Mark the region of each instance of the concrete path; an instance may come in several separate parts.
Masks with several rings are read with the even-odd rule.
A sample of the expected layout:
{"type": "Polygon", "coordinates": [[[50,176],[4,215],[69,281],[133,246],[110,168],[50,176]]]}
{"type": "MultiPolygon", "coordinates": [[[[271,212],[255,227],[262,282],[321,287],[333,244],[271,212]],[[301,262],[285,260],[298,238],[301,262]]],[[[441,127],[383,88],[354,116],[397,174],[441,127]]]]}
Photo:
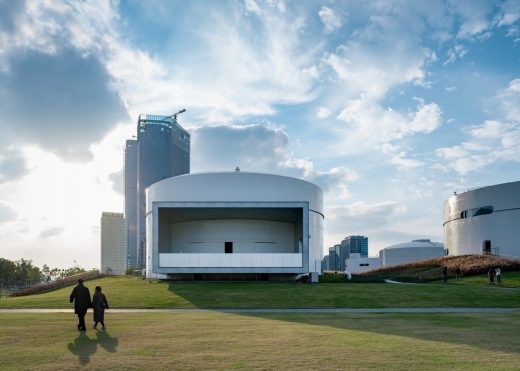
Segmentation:
{"type": "MultiPolygon", "coordinates": [[[[242,309],[238,308],[220,309],[109,309],[106,313],[210,313],[216,312],[220,313],[245,314],[263,313],[286,314],[327,314],[342,313],[346,314],[381,313],[509,313],[520,312],[520,308],[498,308],[494,307],[486,308],[462,308],[440,307],[429,307],[427,308],[300,308],[274,309],[254,308],[242,309]]],[[[73,309],[0,309],[0,313],[73,313],[73,309]]]]}

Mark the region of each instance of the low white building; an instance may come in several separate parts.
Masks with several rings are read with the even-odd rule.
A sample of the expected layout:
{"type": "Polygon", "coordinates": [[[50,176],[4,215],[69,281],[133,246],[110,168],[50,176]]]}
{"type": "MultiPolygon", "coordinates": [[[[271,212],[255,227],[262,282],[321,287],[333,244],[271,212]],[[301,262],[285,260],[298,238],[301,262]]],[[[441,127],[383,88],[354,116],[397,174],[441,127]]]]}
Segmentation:
{"type": "Polygon", "coordinates": [[[235,171],[236,172],[188,174],[169,178],[153,184],[147,189],[146,198],[147,237],[146,246],[147,277],[159,276],[184,279],[220,279],[218,275],[227,277],[271,279],[278,275],[288,276],[321,271],[321,264],[323,244],[323,196],[321,188],[307,181],[283,176],[235,171]]]}
{"type": "Polygon", "coordinates": [[[415,262],[437,257],[441,257],[445,255],[444,245],[442,243],[432,242],[428,239],[419,239],[410,242],[397,244],[384,248],[379,252],[379,256],[381,267],[385,267],[415,262]]]}
{"type": "Polygon", "coordinates": [[[444,243],[450,255],[458,255],[487,253],[497,255],[516,258],[520,257],[520,181],[512,182],[484,187],[453,195],[444,203],[444,243]]]}
{"type": "Polygon", "coordinates": [[[351,253],[349,258],[345,260],[346,271],[352,274],[356,274],[361,273],[380,268],[381,267],[380,258],[378,257],[361,257],[361,254],[355,253],[351,253]]]}

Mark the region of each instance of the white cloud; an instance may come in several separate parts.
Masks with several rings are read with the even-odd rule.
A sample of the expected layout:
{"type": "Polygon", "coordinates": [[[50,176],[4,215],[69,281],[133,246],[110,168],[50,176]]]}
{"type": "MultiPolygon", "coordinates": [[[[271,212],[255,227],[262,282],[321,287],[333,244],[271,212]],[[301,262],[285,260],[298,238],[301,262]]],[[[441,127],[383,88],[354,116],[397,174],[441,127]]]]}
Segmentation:
{"type": "Polygon", "coordinates": [[[307,159],[295,158],[291,155],[289,141],[286,133],[280,129],[268,124],[254,124],[252,125],[225,125],[210,127],[191,128],[192,142],[192,171],[232,171],[237,165],[244,171],[275,173],[301,178],[315,183],[322,187],[324,191],[336,198],[342,199],[350,197],[349,184],[360,178],[354,170],[339,166],[326,170],[316,170],[313,162],[307,159]]]}
{"type": "Polygon", "coordinates": [[[343,144],[345,141],[349,144],[343,147],[352,153],[357,153],[380,148],[383,144],[392,142],[418,133],[429,133],[438,128],[441,124],[442,113],[439,106],[434,103],[425,104],[421,101],[418,102],[417,111],[405,113],[388,108],[384,108],[377,103],[369,99],[360,98],[349,101],[342,112],[338,115],[338,119],[347,122],[346,126],[337,130],[341,134],[343,144]]]}
{"type": "Polygon", "coordinates": [[[512,25],[520,19],[520,3],[516,0],[506,0],[500,4],[500,8],[498,24],[500,26],[508,26],[512,25]]]}
{"type": "Polygon", "coordinates": [[[325,119],[329,117],[332,113],[331,112],[328,108],[324,107],[320,107],[317,112],[316,116],[321,119],[325,119]]]}
{"type": "Polygon", "coordinates": [[[486,0],[451,0],[449,3],[450,10],[460,19],[460,25],[457,34],[457,38],[465,39],[470,38],[486,31],[492,27],[491,12],[492,14],[494,3],[486,0]]]}
{"type": "Polygon", "coordinates": [[[318,13],[321,20],[324,25],[324,33],[330,33],[340,28],[343,24],[343,18],[342,14],[338,11],[328,7],[323,6],[318,13]]]}
{"type": "Polygon", "coordinates": [[[520,127],[520,123],[516,122],[506,123],[498,121],[485,121],[484,123],[466,128],[468,139],[459,145],[437,149],[436,154],[441,158],[447,161],[445,166],[454,170],[461,175],[465,175],[469,173],[479,171],[491,164],[498,161],[503,162],[520,162],[520,127]]]}
{"type": "Polygon", "coordinates": [[[443,63],[443,65],[447,65],[452,63],[459,59],[463,58],[466,54],[468,50],[464,46],[460,44],[456,44],[456,45],[449,49],[448,52],[448,56],[447,60],[443,63]]]}
{"type": "Polygon", "coordinates": [[[354,37],[338,48],[337,53],[332,53],[326,58],[326,62],[334,71],[338,77],[344,84],[344,90],[352,96],[362,95],[375,99],[380,99],[393,87],[400,84],[420,81],[424,81],[426,75],[424,69],[427,64],[436,58],[435,53],[420,45],[420,40],[403,27],[399,20],[390,16],[377,15],[370,18],[370,22],[366,27],[355,32],[354,37]]]}

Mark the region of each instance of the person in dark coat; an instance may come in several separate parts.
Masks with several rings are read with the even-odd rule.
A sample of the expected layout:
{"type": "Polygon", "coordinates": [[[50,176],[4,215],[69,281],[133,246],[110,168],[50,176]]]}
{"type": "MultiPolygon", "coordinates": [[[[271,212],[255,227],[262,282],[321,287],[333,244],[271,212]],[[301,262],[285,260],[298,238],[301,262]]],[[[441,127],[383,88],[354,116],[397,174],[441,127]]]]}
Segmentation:
{"type": "Polygon", "coordinates": [[[74,306],[75,314],[77,314],[79,321],[78,326],[78,330],[82,331],[86,331],[85,320],[85,316],[87,312],[88,308],[92,306],[90,294],[89,290],[83,283],[83,279],[78,279],[78,284],[73,290],[70,296],[70,303],[74,302],[74,306]]]}
{"type": "Polygon", "coordinates": [[[104,317],[105,309],[110,309],[105,295],[101,292],[102,290],[100,286],[96,286],[95,291],[92,302],[94,322],[95,322],[93,328],[97,330],[97,323],[101,323],[103,331],[105,328],[104,321],[104,317]]]}

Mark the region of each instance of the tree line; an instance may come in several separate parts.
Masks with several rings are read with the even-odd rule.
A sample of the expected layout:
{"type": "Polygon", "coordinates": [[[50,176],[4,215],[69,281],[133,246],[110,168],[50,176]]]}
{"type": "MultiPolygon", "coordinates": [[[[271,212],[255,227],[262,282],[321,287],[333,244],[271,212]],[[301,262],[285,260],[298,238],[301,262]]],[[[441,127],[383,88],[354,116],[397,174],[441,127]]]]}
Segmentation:
{"type": "Polygon", "coordinates": [[[77,274],[86,272],[86,270],[77,266],[65,269],[51,268],[47,265],[45,263],[42,268],[33,265],[31,260],[22,259],[15,261],[11,261],[0,257],[0,287],[16,289],[32,286],[41,283],[47,283],[57,279],[63,278],[77,274]]]}

